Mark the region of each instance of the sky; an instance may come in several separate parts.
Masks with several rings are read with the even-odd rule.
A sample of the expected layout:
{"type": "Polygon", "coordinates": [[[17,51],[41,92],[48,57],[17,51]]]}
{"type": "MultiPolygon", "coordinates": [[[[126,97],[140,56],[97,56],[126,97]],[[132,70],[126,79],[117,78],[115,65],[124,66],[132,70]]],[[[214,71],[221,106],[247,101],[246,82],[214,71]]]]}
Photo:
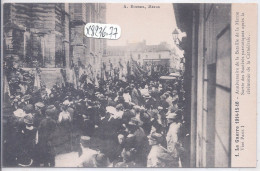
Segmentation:
{"type": "Polygon", "coordinates": [[[121,37],[117,40],[108,40],[107,43],[110,46],[122,46],[126,45],[126,42],[133,43],[142,41],[146,39],[146,44],[150,45],[154,44],[158,44],[161,42],[165,41],[171,45],[174,43],[172,36],[172,33],[175,28],[177,28],[174,14],[173,5],[169,3],[159,4],[152,3],[150,4],[145,4],[139,3],[135,4],[125,3],[107,3],[107,13],[106,18],[107,24],[118,24],[121,28],[121,37]],[[131,5],[136,5],[140,6],[142,5],[146,7],[146,9],[140,8],[131,8],[131,5]],[[149,5],[153,5],[160,6],[160,8],[148,8],[149,5]],[[128,7],[129,8],[124,8],[124,5],[128,7]]]}

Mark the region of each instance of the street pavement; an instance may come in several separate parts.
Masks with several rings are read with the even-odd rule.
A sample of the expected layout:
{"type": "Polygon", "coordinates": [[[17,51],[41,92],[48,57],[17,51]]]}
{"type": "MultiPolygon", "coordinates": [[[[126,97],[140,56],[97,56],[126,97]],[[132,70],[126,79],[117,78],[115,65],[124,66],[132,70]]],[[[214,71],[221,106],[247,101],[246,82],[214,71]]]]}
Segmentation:
{"type": "MultiPolygon", "coordinates": [[[[70,152],[68,153],[60,154],[55,157],[55,167],[77,167],[79,163],[79,157],[78,152],[70,152]]],[[[87,155],[91,156],[95,153],[97,153],[97,151],[87,148],[85,148],[84,151],[85,155],[87,155]]]]}

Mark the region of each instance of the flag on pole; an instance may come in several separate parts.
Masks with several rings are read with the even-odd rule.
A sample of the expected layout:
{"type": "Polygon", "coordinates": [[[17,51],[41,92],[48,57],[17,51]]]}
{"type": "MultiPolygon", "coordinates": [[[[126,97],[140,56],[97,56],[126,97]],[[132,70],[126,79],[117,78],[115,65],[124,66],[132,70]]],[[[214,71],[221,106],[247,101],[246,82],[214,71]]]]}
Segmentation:
{"type": "Polygon", "coordinates": [[[132,63],[132,67],[131,67],[133,75],[137,78],[139,79],[143,79],[142,78],[145,73],[145,71],[141,68],[137,62],[138,61],[136,61],[131,58],[132,63]]]}
{"type": "Polygon", "coordinates": [[[104,61],[103,64],[103,69],[106,70],[106,65],[104,61]]]}
{"type": "Polygon", "coordinates": [[[95,82],[94,77],[93,68],[91,64],[89,64],[87,68],[87,83],[89,83],[94,84],[95,83],[94,80],[95,82]]]}
{"type": "Polygon", "coordinates": [[[10,92],[9,83],[8,83],[6,75],[4,73],[4,80],[3,84],[4,88],[4,95],[6,96],[3,96],[7,98],[11,96],[10,92]]]}
{"type": "Polygon", "coordinates": [[[109,72],[105,71],[104,75],[104,79],[105,81],[109,79],[109,72]]]}
{"type": "Polygon", "coordinates": [[[79,66],[79,79],[84,73],[84,71],[83,67],[79,66]]]}
{"type": "Polygon", "coordinates": [[[73,83],[73,74],[72,69],[68,68],[67,68],[66,72],[67,76],[67,82],[69,83],[73,83]]]}
{"type": "Polygon", "coordinates": [[[73,82],[72,82],[75,89],[79,88],[78,87],[77,84],[77,80],[75,68],[73,66],[72,73],[72,78],[73,82]]]}
{"type": "Polygon", "coordinates": [[[65,81],[63,75],[61,73],[61,76],[57,78],[57,82],[61,88],[64,84],[65,86],[65,81]]]}
{"type": "Polygon", "coordinates": [[[34,83],[34,91],[37,91],[41,89],[41,82],[39,74],[37,71],[37,69],[35,70],[34,83]]]}
{"type": "Polygon", "coordinates": [[[127,63],[127,76],[131,75],[131,66],[129,60],[127,63]]]}
{"type": "Polygon", "coordinates": [[[119,64],[120,68],[123,69],[124,67],[121,62],[121,61],[120,59],[119,64]]]}

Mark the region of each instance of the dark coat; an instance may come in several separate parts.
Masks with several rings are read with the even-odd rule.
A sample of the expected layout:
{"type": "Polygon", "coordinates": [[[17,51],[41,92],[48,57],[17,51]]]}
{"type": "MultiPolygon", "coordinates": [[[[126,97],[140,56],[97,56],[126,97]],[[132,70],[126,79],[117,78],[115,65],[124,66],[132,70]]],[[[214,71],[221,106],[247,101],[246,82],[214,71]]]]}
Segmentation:
{"type": "Polygon", "coordinates": [[[19,147],[19,151],[17,159],[18,163],[22,165],[28,166],[33,163],[31,162],[34,158],[35,153],[34,149],[35,151],[36,135],[36,131],[38,131],[34,128],[31,130],[29,130],[25,128],[21,130],[19,137],[20,144],[19,147]]]}
{"type": "Polygon", "coordinates": [[[142,99],[142,95],[141,95],[140,91],[135,88],[132,90],[131,96],[132,102],[136,104],[137,105],[141,106],[143,101],[142,99]]]}
{"type": "Polygon", "coordinates": [[[53,136],[54,131],[55,133],[56,127],[56,123],[53,119],[46,117],[48,118],[44,118],[40,123],[38,130],[38,143],[39,151],[43,156],[47,155],[51,153],[54,153],[53,144],[54,137],[53,136]]]}
{"type": "Polygon", "coordinates": [[[140,126],[133,134],[133,137],[127,138],[126,139],[126,148],[129,149],[134,148],[136,152],[135,153],[134,161],[141,166],[143,166],[143,168],[146,164],[146,158],[150,150],[150,149],[147,137],[144,131],[140,126]]]}

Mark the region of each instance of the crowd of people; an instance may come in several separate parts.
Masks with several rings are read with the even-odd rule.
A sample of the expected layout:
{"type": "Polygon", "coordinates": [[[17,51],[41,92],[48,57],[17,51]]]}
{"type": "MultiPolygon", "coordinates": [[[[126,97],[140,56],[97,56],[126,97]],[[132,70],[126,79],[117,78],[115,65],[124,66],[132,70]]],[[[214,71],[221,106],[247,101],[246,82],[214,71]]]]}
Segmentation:
{"type": "Polygon", "coordinates": [[[138,82],[133,80],[126,82],[118,80],[102,82],[98,88],[91,84],[82,85],[79,89],[75,89],[73,85],[68,83],[62,86],[55,85],[51,90],[42,85],[40,90],[28,93],[24,92],[18,87],[15,92],[10,98],[12,104],[9,116],[4,125],[4,160],[8,161],[8,166],[40,167],[38,166],[55,167],[55,156],[59,153],[57,149],[63,143],[68,144],[69,148],[66,152],[73,151],[78,151],[77,167],[182,167],[182,156],[185,151],[183,144],[184,131],[183,124],[185,119],[183,116],[183,96],[179,86],[179,82],[162,83],[160,80],[149,80],[138,82]],[[97,152],[92,154],[87,152],[89,148],[93,149],[97,152]]]}

